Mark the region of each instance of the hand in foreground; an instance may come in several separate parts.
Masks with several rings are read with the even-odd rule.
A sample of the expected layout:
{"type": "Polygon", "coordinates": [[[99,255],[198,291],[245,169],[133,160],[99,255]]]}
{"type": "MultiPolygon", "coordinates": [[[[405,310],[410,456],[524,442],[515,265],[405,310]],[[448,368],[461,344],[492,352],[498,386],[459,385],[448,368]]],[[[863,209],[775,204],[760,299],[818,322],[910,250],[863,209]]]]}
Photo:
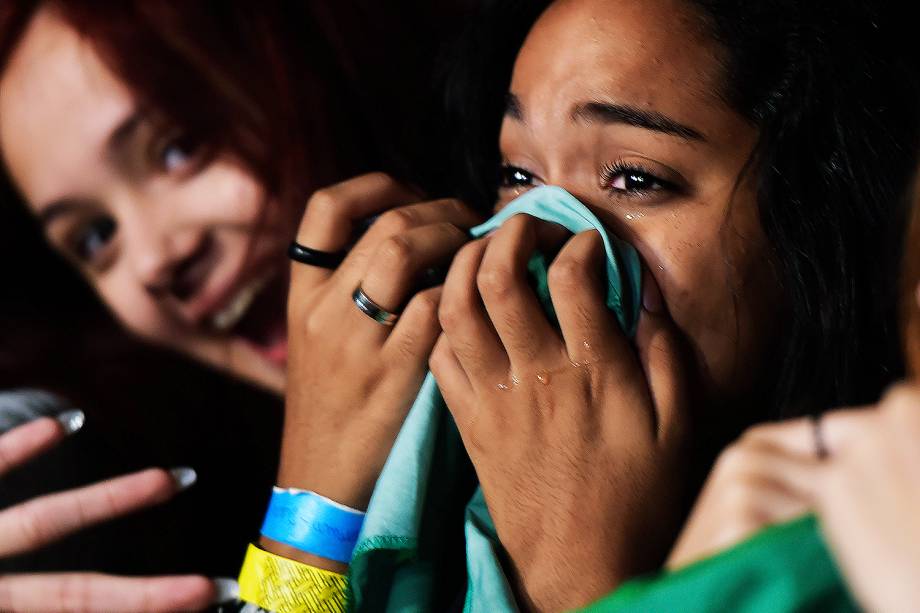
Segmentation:
{"type": "Polygon", "coordinates": [[[663,558],[684,513],[683,471],[689,401],[683,379],[675,331],[652,280],[647,281],[646,309],[642,312],[634,350],[605,304],[606,287],[602,243],[596,231],[572,236],[549,268],[549,288],[561,328],[561,335],[549,322],[527,280],[526,263],[537,245],[538,221],[522,214],[509,220],[491,236],[464,247],[453,261],[443,292],[440,313],[443,330],[431,359],[431,366],[472,459],[500,539],[510,557],[521,603],[530,610],[561,610],[587,604],[632,575],[654,568],[663,558]]]}
{"type": "Polygon", "coordinates": [[[816,513],[827,542],[854,595],[868,611],[914,611],[920,598],[920,586],[915,579],[920,573],[920,526],[915,519],[920,515],[920,391],[916,386],[900,385],[887,394],[876,408],[834,411],[823,416],[816,428],[814,420],[804,419],[755,427],[721,456],[667,564],[673,569],[731,546],[768,525],[785,522],[812,510],[816,513]],[[819,459],[820,446],[826,448],[827,456],[819,459]]]}
{"type": "MultiPolygon", "coordinates": [[[[311,490],[352,508],[365,509],[389,451],[427,372],[428,357],[440,331],[437,316],[440,287],[418,290],[430,270],[446,266],[459,248],[469,240],[466,230],[482,220],[479,215],[455,199],[420,202],[417,194],[384,174],[376,173],[359,177],[317,192],[309,201],[296,239],[301,245],[317,250],[337,252],[348,248],[358,227],[369,218],[380,215],[352,248],[336,270],[293,262],[288,307],[289,349],[285,425],[278,485],[311,490]],[[352,295],[359,286],[374,303],[400,317],[394,326],[385,326],[358,309],[352,295]]],[[[268,540],[264,545],[275,552],[333,570],[342,570],[342,565],[314,558],[268,540]]]]}
{"type": "MultiPolygon", "coordinates": [[[[200,610],[229,594],[217,594],[229,587],[222,582],[214,582],[202,576],[182,576],[129,578],[90,573],[0,574],[0,611],[38,613],[116,611],[130,613],[200,610]]],[[[187,468],[171,472],[160,469],[150,469],[130,475],[107,480],[90,486],[37,498],[0,512],[0,557],[6,557],[37,549],[83,528],[165,501],[194,482],[194,473],[187,468]]],[[[70,413],[71,420],[62,422],[45,416],[0,435],[0,476],[50,448],[82,424],[82,413],[70,413]]]]}

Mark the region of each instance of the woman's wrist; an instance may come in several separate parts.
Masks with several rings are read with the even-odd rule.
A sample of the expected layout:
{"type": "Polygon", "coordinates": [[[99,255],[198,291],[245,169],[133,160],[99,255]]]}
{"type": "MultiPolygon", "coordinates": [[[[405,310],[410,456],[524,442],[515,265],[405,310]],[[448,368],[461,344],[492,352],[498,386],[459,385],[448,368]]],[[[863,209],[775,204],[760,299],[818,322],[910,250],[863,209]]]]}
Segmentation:
{"type": "Polygon", "coordinates": [[[321,569],[343,574],[347,573],[348,564],[322,557],[302,551],[289,545],[262,536],[259,540],[259,545],[263,549],[279,556],[321,569]]]}

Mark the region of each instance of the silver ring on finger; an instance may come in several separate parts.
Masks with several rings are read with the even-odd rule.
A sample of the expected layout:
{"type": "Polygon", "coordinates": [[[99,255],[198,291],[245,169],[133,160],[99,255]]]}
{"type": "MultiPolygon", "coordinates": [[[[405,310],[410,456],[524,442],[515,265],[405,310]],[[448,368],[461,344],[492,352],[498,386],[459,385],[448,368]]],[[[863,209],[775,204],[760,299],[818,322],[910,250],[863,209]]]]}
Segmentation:
{"type": "Polygon", "coordinates": [[[399,314],[390,312],[383,308],[372,300],[359,285],[354,291],[352,297],[355,304],[360,311],[376,322],[384,326],[391,327],[395,325],[399,318],[399,314]]]}

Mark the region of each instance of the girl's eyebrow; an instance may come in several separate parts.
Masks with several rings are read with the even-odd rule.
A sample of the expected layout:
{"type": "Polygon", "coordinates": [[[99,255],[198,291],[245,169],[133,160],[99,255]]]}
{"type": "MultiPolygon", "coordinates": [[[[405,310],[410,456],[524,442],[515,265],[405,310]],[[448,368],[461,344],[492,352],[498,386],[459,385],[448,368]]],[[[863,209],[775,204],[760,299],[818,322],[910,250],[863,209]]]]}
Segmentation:
{"type": "MultiPolygon", "coordinates": [[[[570,115],[573,121],[597,122],[605,124],[624,124],[674,136],[687,140],[702,141],[706,140],[701,132],[674,119],[656,111],[648,111],[628,105],[596,101],[578,103],[570,115]]],[[[507,93],[504,116],[526,124],[524,109],[519,98],[512,93],[507,93]]]]}
{"type": "Polygon", "coordinates": [[[627,105],[595,101],[581,103],[576,106],[571,115],[573,121],[599,122],[608,124],[613,123],[619,123],[663,133],[689,140],[705,141],[704,135],[697,130],[656,111],[648,111],[627,105]]]}
{"type": "Polygon", "coordinates": [[[134,140],[139,128],[143,125],[147,118],[147,114],[139,109],[136,109],[121,121],[118,125],[111,133],[107,139],[105,149],[106,155],[112,158],[117,158],[123,155],[130,143],[134,140]]]}
{"type": "Polygon", "coordinates": [[[82,200],[69,198],[63,198],[52,202],[41,208],[37,215],[38,220],[43,228],[47,228],[56,219],[91,205],[91,204],[82,200]]]}

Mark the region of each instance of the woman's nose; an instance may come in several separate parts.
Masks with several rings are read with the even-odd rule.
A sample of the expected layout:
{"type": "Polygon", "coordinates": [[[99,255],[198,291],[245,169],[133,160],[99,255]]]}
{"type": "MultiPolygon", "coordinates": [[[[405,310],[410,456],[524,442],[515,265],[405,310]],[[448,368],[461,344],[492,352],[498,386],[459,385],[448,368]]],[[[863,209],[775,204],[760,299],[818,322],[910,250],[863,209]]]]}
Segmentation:
{"type": "Polygon", "coordinates": [[[192,297],[204,283],[214,262],[212,255],[212,242],[206,232],[196,231],[185,231],[164,236],[156,240],[146,240],[142,245],[138,245],[134,257],[136,275],[139,283],[152,295],[159,297],[169,296],[184,302],[192,297]]]}

